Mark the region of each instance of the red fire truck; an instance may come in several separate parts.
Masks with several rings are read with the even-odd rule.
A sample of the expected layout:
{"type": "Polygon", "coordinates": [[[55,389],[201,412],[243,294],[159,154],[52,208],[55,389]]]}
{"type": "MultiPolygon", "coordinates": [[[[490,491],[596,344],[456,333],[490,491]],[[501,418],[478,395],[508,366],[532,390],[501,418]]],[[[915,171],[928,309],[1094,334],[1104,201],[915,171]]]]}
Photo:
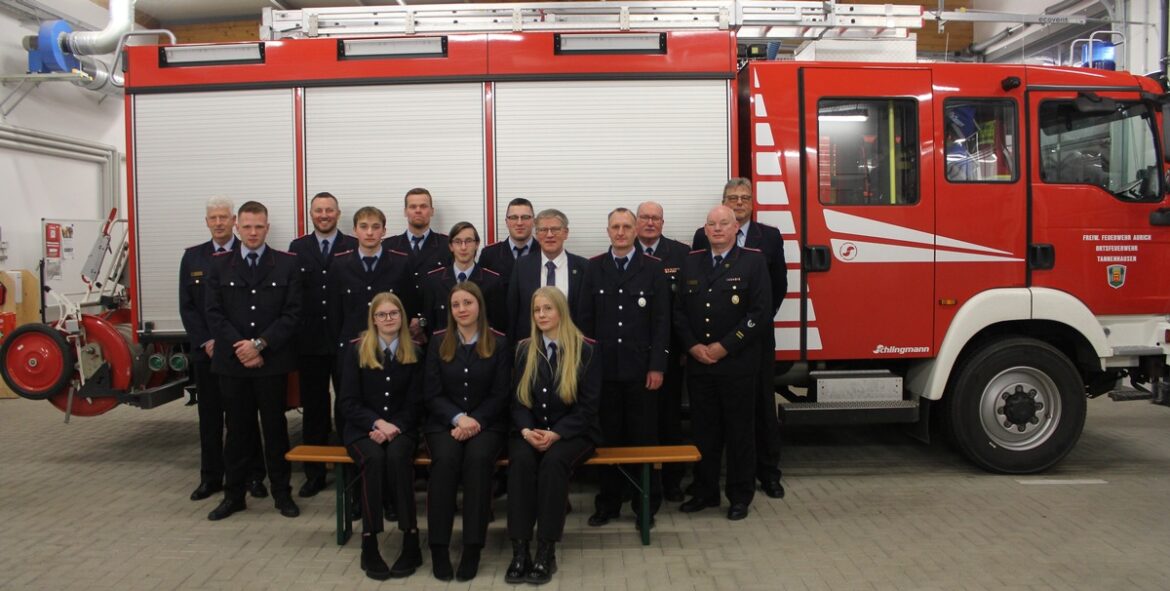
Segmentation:
{"type": "Polygon", "coordinates": [[[1165,378],[1170,335],[1170,223],[1161,128],[1164,87],[1152,78],[1112,71],[1019,65],[738,60],[736,27],[749,21],[742,13],[714,13],[703,24],[620,9],[609,31],[562,14],[501,6],[443,18],[442,28],[412,6],[267,12],[264,42],[128,47],[125,73],[130,222],[128,303],[117,318],[83,315],[83,323],[18,329],[3,342],[4,379],[27,398],[50,398],[76,415],[101,414],[121,401],[145,407],[176,397],[184,380],[175,270],[184,247],[206,240],[203,205],[211,194],[258,200],[268,205],[274,246],[310,230],[305,202],[320,190],[339,195],[344,215],[370,204],[389,212],[393,233],[399,201],[409,187],[426,186],[436,196],[435,228],[470,220],[492,240],[506,236],[501,213],[514,196],[564,210],[573,223],[568,250],[591,255],[606,247],[605,213],[651,199],[665,204],[667,235],[687,241],[731,176],[751,177],[757,221],[778,226],[785,237],[789,292],[774,321],[780,418],[786,423],[925,422],[935,413],[964,454],[983,468],[1016,474],[1044,470],[1066,456],[1080,436],[1090,396],[1167,401],[1165,378]],[[104,372],[104,382],[83,392],[78,384],[104,372]]]}

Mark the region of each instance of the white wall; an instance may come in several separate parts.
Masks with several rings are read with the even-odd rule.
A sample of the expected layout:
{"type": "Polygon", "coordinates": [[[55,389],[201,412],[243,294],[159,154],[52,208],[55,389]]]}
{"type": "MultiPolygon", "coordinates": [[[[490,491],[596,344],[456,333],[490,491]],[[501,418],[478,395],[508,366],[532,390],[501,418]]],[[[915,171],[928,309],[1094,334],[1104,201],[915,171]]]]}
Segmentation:
{"type": "MultiPolygon", "coordinates": [[[[0,261],[0,269],[35,269],[40,259],[40,219],[45,217],[75,219],[104,218],[108,212],[99,211],[100,168],[94,164],[0,148],[0,228],[2,239],[8,243],[7,261],[0,261]]],[[[123,99],[82,89],[67,82],[45,82],[36,88],[2,121],[6,124],[109,145],[125,154],[123,99]]],[[[0,75],[24,74],[27,70],[27,54],[20,45],[24,36],[36,34],[36,23],[22,23],[5,12],[0,12],[0,75]]],[[[95,26],[104,26],[108,19],[107,11],[87,0],[40,0],[45,4],[95,26]]],[[[0,86],[0,98],[6,97],[17,88],[14,82],[0,86]]],[[[78,245],[83,257],[89,252],[89,245],[78,245]]],[[[123,164],[121,173],[124,204],[125,181],[123,164]]]]}

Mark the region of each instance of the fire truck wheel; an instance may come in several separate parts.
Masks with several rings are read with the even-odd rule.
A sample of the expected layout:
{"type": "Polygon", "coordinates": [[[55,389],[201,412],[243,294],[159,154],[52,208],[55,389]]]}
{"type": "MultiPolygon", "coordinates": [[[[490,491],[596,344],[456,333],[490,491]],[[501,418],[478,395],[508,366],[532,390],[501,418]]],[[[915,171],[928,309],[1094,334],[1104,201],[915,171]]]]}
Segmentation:
{"type": "Polygon", "coordinates": [[[954,442],[971,461],[990,471],[1015,474],[1040,472],[1060,461],[1074,446],[1080,436],[1086,415],[1086,399],[1083,382],[1077,369],[1065,355],[1053,346],[1035,339],[1015,337],[989,343],[967,358],[960,369],[951,392],[947,418],[954,442]]]}
{"type": "Polygon", "coordinates": [[[75,360],[73,349],[62,333],[46,325],[33,323],[21,326],[8,335],[0,347],[0,375],[11,390],[23,398],[34,400],[44,400],[68,387],[74,374],[75,360]]]}

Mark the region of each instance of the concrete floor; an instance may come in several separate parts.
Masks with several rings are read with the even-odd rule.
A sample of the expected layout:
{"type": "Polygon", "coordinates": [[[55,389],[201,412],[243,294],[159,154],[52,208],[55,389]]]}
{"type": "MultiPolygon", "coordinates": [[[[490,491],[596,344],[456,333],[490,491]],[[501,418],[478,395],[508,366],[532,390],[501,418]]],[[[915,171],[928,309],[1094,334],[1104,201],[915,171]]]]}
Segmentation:
{"type": "MultiPolygon", "coordinates": [[[[777,501],[758,495],[747,520],[729,523],[720,509],[685,516],[672,504],[659,513],[651,547],[640,546],[630,515],[601,529],[586,526],[594,488],[586,482],[575,487],[564,541],[558,553],[560,569],[548,589],[599,589],[1170,589],[1170,519],[1170,410],[1142,402],[1120,403],[1092,400],[1085,432],[1073,454],[1046,475],[1023,477],[990,475],[971,466],[940,443],[927,447],[891,427],[808,429],[787,433],[784,464],[787,498],[777,501]]],[[[359,589],[381,587],[509,588],[502,575],[510,555],[503,524],[504,500],[498,501],[479,577],[470,583],[441,583],[430,576],[429,561],[411,578],[380,583],[366,579],[358,566],[358,542],[335,546],[332,494],[301,500],[301,518],[281,518],[269,500],[249,500],[248,510],[219,523],[204,518],[219,498],[193,503],[187,497],[198,481],[198,449],[195,410],[175,403],[149,411],[120,407],[104,416],[62,424],[62,414],[47,403],[0,399],[0,589],[359,589]]],[[[399,540],[395,534],[383,542],[384,553],[392,560],[399,540]]],[[[290,428],[299,434],[299,416],[290,412],[290,428]]]]}

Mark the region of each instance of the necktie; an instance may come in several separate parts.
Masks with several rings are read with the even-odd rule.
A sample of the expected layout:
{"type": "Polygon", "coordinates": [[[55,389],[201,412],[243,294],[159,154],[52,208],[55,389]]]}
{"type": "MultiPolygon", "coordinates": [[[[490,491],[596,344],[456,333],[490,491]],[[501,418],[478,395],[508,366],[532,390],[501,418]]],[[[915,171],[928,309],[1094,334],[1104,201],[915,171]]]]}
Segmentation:
{"type": "Polygon", "coordinates": [[[621,257],[616,259],[615,258],[619,272],[625,272],[628,262],[628,257],[621,257]]]}
{"type": "Polygon", "coordinates": [[[655,250],[651,247],[647,247],[645,250],[645,254],[648,255],[653,255],[653,250],[655,250]]]}
{"type": "Polygon", "coordinates": [[[247,254],[248,263],[250,268],[255,269],[257,265],[259,256],[257,252],[251,252],[247,254]]]}
{"type": "Polygon", "coordinates": [[[216,247],[215,252],[216,254],[225,252],[225,248],[221,246],[220,247],[216,247]]]}
{"type": "Polygon", "coordinates": [[[377,261],[377,257],[371,256],[363,256],[362,260],[367,272],[372,272],[377,261]]]}
{"type": "Polygon", "coordinates": [[[458,280],[460,283],[465,282],[467,278],[467,274],[461,271],[458,275],[458,280]]]}
{"type": "Polygon", "coordinates": [[[555,369],[557,366],[557,345],[554,341],[548,344],[548,358],[550,366],[555,369]]]}
{"type": "Polygon", "coordinates": [[[741,229],[737,231],[736,242],[737,246],[743,247],[744,241],[744,231],[741,229]]]}
{"type": "Polygon", "coordinates": [[[414,252],[418,252],[420,248],[421,243],[424,237],[416,236],[411,236],[412,245],[412,249],[414,252]]]}
{"type": "Polygon", "coordinates": [[[325,239],[321,241],[321,251],[323,256],[328,256],[329,252],[329,240],[325,239]]]}
{"type": "Polygon", "coordinates": [[[715,255],[713,258],[713,268],[717,268],[722,262],[724,258],[722,255],[715,255]]]}
{"type": "Polygon", "coordinates": [[[514,252],[514,258],[518,259],[519,258],[524,255],[524,254],[527,249],[527,245],[523,246],[513,246],[512,248],[514,252]]]}
{"type": "Polygon", "coordinates": [[[556,270],[556,266],[554,262],[550,261],[545,264],[547,270],[546,277],[546,286],[555,286],[556,282],[555,272],[556,270]]]}
{"type": "Polygon", "coordinates": [[[388,347],[384,349],[383,354],[384,354],[383,359],[385,361],[389,361],[393,359],[393,354],[392,349],[388,347]]]}

